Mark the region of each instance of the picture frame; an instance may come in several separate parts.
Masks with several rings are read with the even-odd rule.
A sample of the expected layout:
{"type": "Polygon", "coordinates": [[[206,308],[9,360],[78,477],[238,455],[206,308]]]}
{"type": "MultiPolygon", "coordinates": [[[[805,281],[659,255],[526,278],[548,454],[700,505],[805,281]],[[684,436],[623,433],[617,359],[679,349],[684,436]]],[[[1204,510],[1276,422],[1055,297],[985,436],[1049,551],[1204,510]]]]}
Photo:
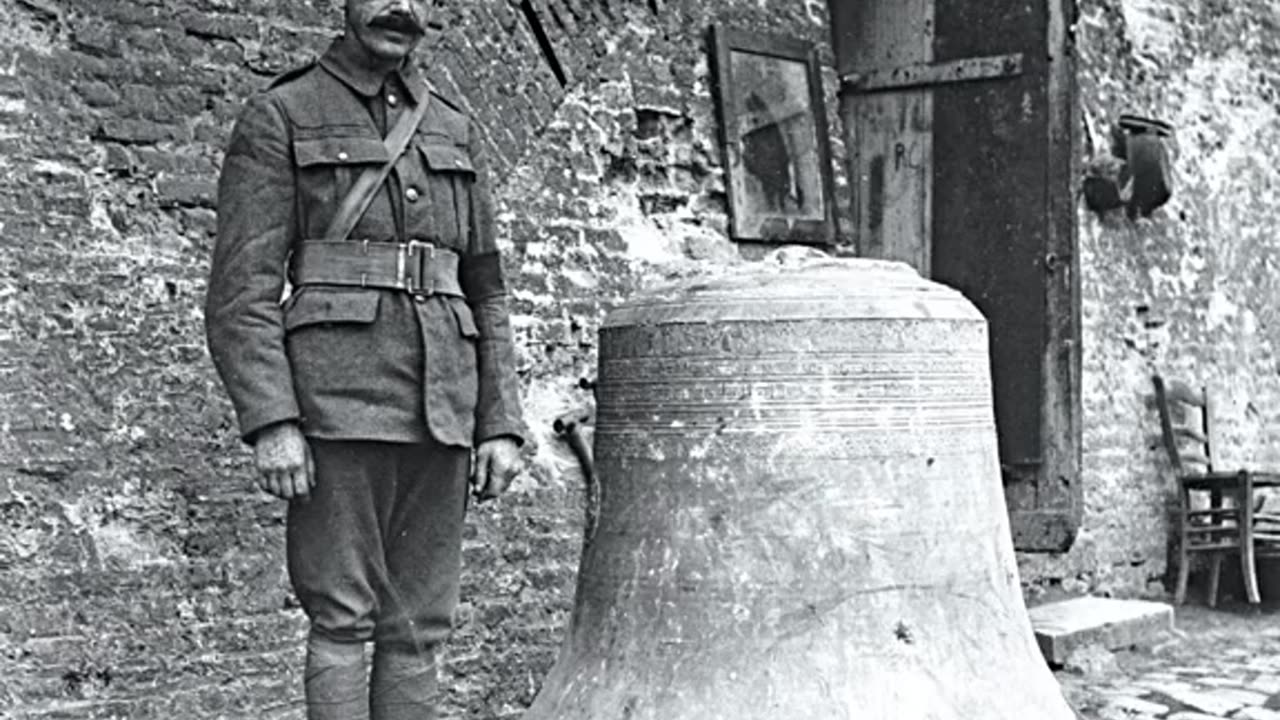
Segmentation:
{"type": "Polygon", "coordinates": [[[744,30],[717,24],[710,29],[720,136],[732,240],[745,241],[831,245],[835,239],[835,214],[833,200],[831,154],[820,67],[815,45],[799,39],[744,30]]]}

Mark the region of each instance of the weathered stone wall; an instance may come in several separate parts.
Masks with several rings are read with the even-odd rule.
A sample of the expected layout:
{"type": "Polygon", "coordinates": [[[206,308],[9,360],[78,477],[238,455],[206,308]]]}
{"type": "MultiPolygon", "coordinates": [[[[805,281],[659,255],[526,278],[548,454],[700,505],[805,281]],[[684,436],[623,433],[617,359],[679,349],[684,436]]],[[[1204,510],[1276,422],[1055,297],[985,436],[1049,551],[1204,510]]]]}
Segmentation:
{"type": "MultiPolygon", "coordinates": [[[[0,715],[36,718],[299,717],[301,617],[283,574],[282,506],[254,491],[248,461],[204,349],[200,310],[214,218],[212,202],[221,149],[240,101],[272,75],[323,48],[339,16],[331,0],[0,0],[0,715]]],[[[557,649],[572,594],[580,541],[581,489],[576,466],[549,430],[553,416],[590,400],[576,380],[593,372],[595,328],[610,303],[651,278],[737,258],[725,236],[725,204],[704,31],[713,20],[827,41],[824,2],[731,0],[622,2],[472,0],[450,4],[449,29],[425,60],[435,81],[471,109],[486,129],[501,209],[528,417],[536,435],[535,471],[500,502],[476,509],[467,539],[464,597],[448,669],[451,705],[459,717],[514,717],[533,696],[557,649]],[[525,6],[537,14],[565,81],[562,87],[528,23],[525,6]]],[[[834,81],[828,68],[828,109],[834,114],[834,81]]]]}
{"type": "Polygon", "coordinates": [[[1150,218],[1129,222],[1121,210],[1100,218],[1082,207],[1079,216],[1083,309],[1085,525],[1073,550],[1061,557],[1024,557],[1023,575],[1034,582],[1062,582],[1067,589],[1132,594],[1163,592],[1170,527],[1168,515],[1176,499],[1171,471],[1159,443],[1158,419],[1151,401],[1153,372],[1198,379],[1218,391],[1219,466],[1280,464],[1280,355],[1280,305],[1276,275],[1280,252],[1280,172],[1280,121],[1277,92],[1280,87],[1280,7],[1269,0],[1224,3],[1205,0],[1082,0],[1076,32],[1081,61],[1080,88],[1089,158],[1107,155],[1110,130],[1121,112],[1132,112],[1166,120],[1176,125],[1174,196],[1150,218]]]}

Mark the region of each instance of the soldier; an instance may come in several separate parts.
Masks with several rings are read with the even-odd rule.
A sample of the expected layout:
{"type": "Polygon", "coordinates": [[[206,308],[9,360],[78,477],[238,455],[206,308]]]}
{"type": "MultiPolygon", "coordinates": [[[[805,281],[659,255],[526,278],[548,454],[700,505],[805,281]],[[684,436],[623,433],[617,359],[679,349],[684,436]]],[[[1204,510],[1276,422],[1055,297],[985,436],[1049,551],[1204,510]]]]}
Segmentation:
{"type": "Polygon", "coordinates": [[[475,126],[458,107],[426,86],[410,59],[426,32],[431,3],[424,0],[346,0],[344,34],[315,62],[286,74],[248,101],[235,125],[222,168],[218,193],[218,229],[206,306],[207,337],[212,356],[236,410],[242,436],[253,447],[261,489],[289,502],[286,543],[289,577],[311,625],[306,648],[305,695],[310,720],[429,718],[434,714],[436,648],[447,637],[459,591],[461,531],[470,482],[480,498],[497,496],[520,470],[524,437],[503,275],[495,242],[493,212],[475,126]],[[365,643],[373,642],[372,673],[365,673],[365,643]]]}

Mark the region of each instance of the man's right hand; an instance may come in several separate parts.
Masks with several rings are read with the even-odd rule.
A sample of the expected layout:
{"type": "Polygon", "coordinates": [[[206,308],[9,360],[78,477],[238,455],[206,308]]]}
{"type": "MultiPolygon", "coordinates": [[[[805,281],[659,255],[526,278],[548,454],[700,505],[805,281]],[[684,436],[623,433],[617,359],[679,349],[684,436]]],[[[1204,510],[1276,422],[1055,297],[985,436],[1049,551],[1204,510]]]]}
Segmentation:
{"type": "Polygon", "coordinates": [[[314,485],[314,466],[308,444],[299,427],[294,422],[284,422],[268,427],[260,432],[254,444],[259,485],[264,491],[284,500],[307,500],[314,485]]]}

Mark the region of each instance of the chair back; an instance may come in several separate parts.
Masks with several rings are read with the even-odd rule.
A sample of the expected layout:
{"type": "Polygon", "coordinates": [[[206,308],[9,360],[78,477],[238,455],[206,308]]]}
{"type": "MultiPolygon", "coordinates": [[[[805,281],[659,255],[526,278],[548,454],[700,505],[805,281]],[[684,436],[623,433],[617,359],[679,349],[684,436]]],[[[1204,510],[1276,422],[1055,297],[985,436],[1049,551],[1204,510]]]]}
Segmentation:
{"type": "Polygon", "coordinates": [[[1163,443],[1171,463],[1177,473],[1213,472],[1212,436],[1212,404],[1206,387],[1195,388],[1179,380],[1166,380],[1157,374],[1153,376],[1156,403],[1160,418],[1163,443]]]}

